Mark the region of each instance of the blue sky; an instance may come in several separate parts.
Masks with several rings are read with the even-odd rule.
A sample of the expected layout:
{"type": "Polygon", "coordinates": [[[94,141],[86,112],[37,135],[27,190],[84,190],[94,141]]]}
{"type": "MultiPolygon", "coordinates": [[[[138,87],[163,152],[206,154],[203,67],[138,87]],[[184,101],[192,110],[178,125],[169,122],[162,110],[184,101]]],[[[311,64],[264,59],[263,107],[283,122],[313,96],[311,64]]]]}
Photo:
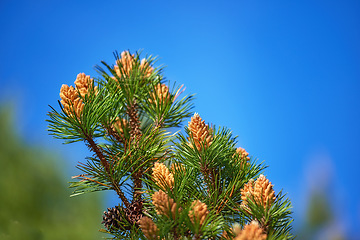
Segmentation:
{"type": "Polygon", "coordinates": [[[283,189],[293,201],[295,220],[300,220],[306,205],[307,193],[317,186],[328,185],[330,198],[338,216],[341,231],[360,237],[360,189],[357,184],[358,170],[360,166],[360,94],[360,1],[354,1],[137,1],[13,1],[1,0],[0,5],[0,101],[5,102],[9,100],[16,102],[18,129],[30,142],[50,147],[67,157],[71,163],[78,161],[86,154],[80,145],[66,146],[47,135],[46,114],[49,110],[48,105],[57,106],[61,84],[72,84],[79,72],[96,76],[94,68],[102,60],[114,64],[112,52],[126,50],[135,51],[141,49],[146,53],[159,56],[159,63],[166,65],[165,76],[185,85],[188,93],[196,93],[195,110],[208,122],[231,128],[242,146],[252,155],[267,162],[266,176],[275,184],[275,190],[283,189]]]}

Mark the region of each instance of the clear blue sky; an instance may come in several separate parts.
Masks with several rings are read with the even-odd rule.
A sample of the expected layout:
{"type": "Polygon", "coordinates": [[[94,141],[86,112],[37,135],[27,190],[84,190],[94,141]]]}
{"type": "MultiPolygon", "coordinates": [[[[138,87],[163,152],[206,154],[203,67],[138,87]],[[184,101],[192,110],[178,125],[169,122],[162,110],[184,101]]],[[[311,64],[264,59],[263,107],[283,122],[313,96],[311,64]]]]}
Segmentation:
{"type": "Polygon", "coordinates": [[[0,101],[16,100],[19,131],[31,142],[47,145],[61,152],[74,162],[80,160],[74,156],[82,156],[84,148],[78,146],[62,146],[60,142],[47,135],[45,122],[48,105],[57,106],[61,84],[72,84],[79,72],[96,75],[93,67],[103,61],[114,63],[112,52],[126,50],[134,51],[142,49],[144,53],[158,55],[161,63],[168,66],[165,71],[167,78],[185,84],[188,93],[197,93],[195,110],[208,122],[231,128],[239,138],[239,145],[269,165],[266,174],[275,185],[276,190],[284,189],[293,202],[296,220],[301,217],[305,207],[307,194],[316,185],[329,185],[332,204],[338,206],[339,228],[353,236],[360,235],[360,188],[357,184],[360,164],[360,1],[288,1],[244,1],[19,1],[1,0],[0,5],[0,101]]]}

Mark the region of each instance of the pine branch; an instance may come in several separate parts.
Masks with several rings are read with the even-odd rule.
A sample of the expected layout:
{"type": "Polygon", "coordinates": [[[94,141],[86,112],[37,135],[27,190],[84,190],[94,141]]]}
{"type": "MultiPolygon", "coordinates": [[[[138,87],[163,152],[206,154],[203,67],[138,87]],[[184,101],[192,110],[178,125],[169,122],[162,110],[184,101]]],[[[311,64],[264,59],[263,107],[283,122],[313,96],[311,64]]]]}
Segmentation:
{"type": "MultiPolygon", "coordinates": [[[[139,139],[141,138],[142,134],[140,127],[140,123],[138,115],[138,109],[135,98],[131,105],[127,107],[127,113],[129,117],[130,121],[129,123],[130,127],[130,141],[134,144],[135,148],[138,148],[139,139]]],[[[140,200],[141,200],[142,179],[141,181],[143,169],[141,167],[137,170],[134,169],[131,176],[134,184],[133,195],[133,201],[140,200]]]]}
{"type": "Polygon", "coordinates": [[[106,172],[108,173],[110,172],[109,165],[100,147],[96,144],[92,138],[92,137],[85,133],[85,140],[86,140],[88,144],[87,144],[90,149],[94,152],[99,159],[106,172]]]}
{"type": "Polygon", "coordinates": [[[92,138],[92,137],[87,134],[85,134],[86,138],[86,140],[88,143],[89,148],[94,152],[99,159],[105,170],[107,176],[112,184],[112,186],[126,207],[130,207],[130,203],[129,202],[120,188],[118,182],[115,181],[113,177],[107,161],[100,147],[96,144],[92,138]]]}

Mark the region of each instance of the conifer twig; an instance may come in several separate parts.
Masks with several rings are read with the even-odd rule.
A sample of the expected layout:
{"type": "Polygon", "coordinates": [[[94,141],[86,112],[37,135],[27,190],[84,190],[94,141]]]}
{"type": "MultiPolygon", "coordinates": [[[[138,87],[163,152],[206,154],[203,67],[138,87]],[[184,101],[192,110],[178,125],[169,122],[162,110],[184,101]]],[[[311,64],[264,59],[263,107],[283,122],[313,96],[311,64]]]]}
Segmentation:
{"type": "Polygon", "coordinates": [[[85,134],[86,138],[85,138],[88,143],[89,148],[96,154],[104,168],[105,168],[106,175],[110,178],[112,185],[114,189],[124,204],[127,208],[131,205],[120,188],[117,182],[116,183],[110,171],[108,162],[107,162],[105,157],[102,152],[101,148],[96,144],[92,138],[92,137],[87,134],[85,134]]]}
{"type": "MultiPolygon", "coordinates": [[[[140,122],[139,120],[137,107],[136,100],[133,100],[132,104],[127,108],[127,113],[129,117],[130,133],[131,142],[132,142],[136,143],[134,147],[138,148],[138,144],[141,136],[142,136],[142,133],[140,127],[140,122]]],[[[140,168],[136,170],[134,168],[134,171],[131,176],[134,184],[133,193],[133,201],[142,199],[141,198],[142,180],[141,181],[142,175],[142,167],[140,167],[140,168]]]]}

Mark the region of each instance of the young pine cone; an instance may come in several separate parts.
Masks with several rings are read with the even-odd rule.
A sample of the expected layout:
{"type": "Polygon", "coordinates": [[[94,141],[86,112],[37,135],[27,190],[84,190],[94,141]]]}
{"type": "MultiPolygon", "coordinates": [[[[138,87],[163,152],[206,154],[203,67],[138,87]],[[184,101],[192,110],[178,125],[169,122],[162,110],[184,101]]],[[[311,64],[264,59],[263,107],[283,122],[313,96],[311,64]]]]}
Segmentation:
{"type": "MultiPolygon", "coordinates": [[[[93,86],[94,82],[92,78],[89,77],[91,76],[84,74],[86,73],[79,73],[76,78],[75,83],[74,81],[76,87],[80,93],[81,97],[83,97],[83,99],[88,92],[93,86]]],[[[97,87],[94,88],[95,92],[97,91],[97,87]]]]}
{"type": "Polygon", "coordinates": [[[197,222],[199,222],[200,227],[202,226],[209,212],[207,209],[207,205],[198,200],[194,200],[192,204],[191,209],[188,214],[192,223],[195,224],[195,220],[197,222]]]}
{"type": "Polygon", "coordinates": [[[64,107],[64,111],[69,115],[73,115],[73,112],[79,118],[82,112],[84,105],[78,94],[77,90],[74,87],[63,84],[60,90],[60,93],[61,103],[64,107]]]}
{"type": "Polygon", "coordinates": [[[142,231],[147,239],[152,240],[158,239],[159,230],[158,229],[156,225],[149,217],[145,216],[138,221],[138,223],[142,231]]]}
{"type": "Polygon", "coordinates": [[[260,225],[256,222],[254,221],[244,227],[244,229],[240,231],[234,239],[235,240],[264,240],[268,237],[267,236],[259,226],[260,225]]]}
{"type": "Polygon", "coordinates": [[[161,187],[162,189],[166,189],[167,187],[172,188],[173,188],[174,184],[174,179],[173,175],[166,166],[162,163],[155,163],[153,168],[152,169],[152,176],[157,185],[161,187]]]}
{"type": "Polygon", "coordinates": [[[160,102],[160,106],[162,104],[165,104],[170,101],[170,96],[169,89],[165,84],[161,84],[159,83],[155,88],[155,94],[153,91],[150,95],[149,102],[151,103],[155,103],[156,107],[160,102]]]}
{"type": "Polygon", "coordinates": [[[254,190],[255,196],[257,196],[257,201],[261,202],[263,206],[270,207],[276,198],[275,196],[275,192],[273,189],[273,185],[269,181],[264,175],[260,175],[258,179],[255,181],[254,190]]]}
{"type": "MultiPolygon", "coordinates": [[[[124,75],[129,76],[136,63],[135,55],[130,53],[129,51],[123,51],[121,54],[121,58],[116,61],[117,65],[114,66],[114,72],[115,70],[117,76],[121,79],[124,75]]],[[[147,59],[142,59],[140,63],[140,69],[145,77],[149,77],[152,73],[154,69],[149,64],[146,60],[147,59]]]]}
{"type": "Polygon", "coordinates": [[[261,174],[258,179],[254,182],[253,178],[246,184],[245,184],[243,189],[241,189],[241,196],[242,202],[241,206],[246,209],[248,209],[248,199],[250,196],[250,200],[253,196],[255,202],[260,205],[261,205],[265,208],[269,208],[275,200],[276,199],[275,195],[275,191],[273,190],[273,186],[265,176],[261,174]]]}
{"type": "Polygon", "coordinates": [[[152,202],[155,207],[156,213],[159,215],[164,215],[168,217],[170,217],[171,216],[175,220],[176,214],[179,210],[177,206],[177,205],[172,198],[171,198],[165,193],[161,190],[159,191],[154,193],[152,197],[152,202]]]}
{"type": "Polygon", "coordinates": [[[239,154],[241,160],[242,159],[246,159],[247,162],[250,160],[249,153],[244,149],[240,147],[236,149],[236,153],[239,154]]]}
{"type": "Polygon", "coordinates": [[[205,148],[209,146],[212,142],[212,136],[210,133],[208,125],[206,125],[204,119],[203,121],[199,115],[200,114],[195,113],[191,120],[188,124],[188,127],[191,132],[193,136],[194,142],[196,146],[196,148],[200,151],[202,147],[203,143],[205,148]]]}
{"type": "Polygon", "coordinates": [[[121,53],[121,57],[118,61],[117,59],[117,65],[114,66],[114,69],[116,73],[120,78],[122,77],[122,73],[126,75],[129,75],[133,67],[134,63],[134,54],[131,55],[128,51],[124,51],[121,53]],[[122,71],[120,71],[120,66],[121,68],[122,71]]]}

